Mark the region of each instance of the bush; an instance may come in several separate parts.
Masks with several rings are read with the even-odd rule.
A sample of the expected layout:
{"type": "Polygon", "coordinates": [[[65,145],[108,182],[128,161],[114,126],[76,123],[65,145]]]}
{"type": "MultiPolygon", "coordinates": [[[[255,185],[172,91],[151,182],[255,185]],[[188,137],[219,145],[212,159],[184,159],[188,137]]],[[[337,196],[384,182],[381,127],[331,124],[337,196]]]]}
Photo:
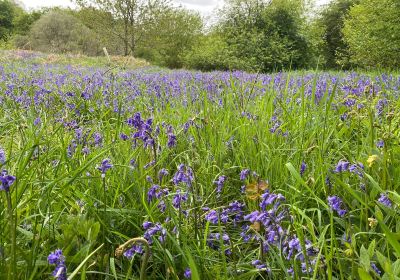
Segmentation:
{"type": "Polygon", "coordinates": [[[47,14],[43,15],[40,19],[33,24],[29,36],[32,49],[44,52],[65,53],[79,53],[91,56],[98,55],[101,51],[101,49],[95,38],[94,33],[88,28],[80,22],[73,16],[59,11],[52,11],[47,14]]]}
{"type": "Polygon", "coordinates": [[[362,0],[360,4],[352,7],[346,20],[343,32],[347,43],[348,43],[351,55],[351,61],[359,66],[367,68],[370,67],[377,68],[396,68],[400,66],[400,26],[399,22],[400,14],[400,2],[397,0],[362,0]]]}

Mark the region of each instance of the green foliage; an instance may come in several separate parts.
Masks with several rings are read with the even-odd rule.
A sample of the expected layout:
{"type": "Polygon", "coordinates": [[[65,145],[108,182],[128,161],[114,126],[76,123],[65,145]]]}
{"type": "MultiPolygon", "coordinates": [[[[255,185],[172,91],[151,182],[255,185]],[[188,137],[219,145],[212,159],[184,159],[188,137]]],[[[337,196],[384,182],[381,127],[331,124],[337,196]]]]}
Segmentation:
{"type": "Polygon", "coordinates": [[[400,2],[397,0],[363,0],[358,4],[350,9],[349,16],[345,21],[345,26],[343,32],[351,54],[351,61],[360,67],[371,68],[398,68],[400,65],[400,26],[399,22],[400,14],[400,2]]]}
{"type": "Polygon", "coordinates": [[[231,53],[226,42],[221,35],[215,33],[205,35],[198,37],[196,42],[193,47],[184,54],[184,63],[186,67],[205,71],[218,70],[224,70],[238,68],[239,65],[231,53]]]}
{"type": "Polygon", "coordinates": [[[157,19],[153,24],[149,24],[142,40],[138,43],[136,55],[141,57],[158,65],[174,68],[182,67],[182,57],[183,53],[193,46],[196,39],[201,33],[203,25],[202,20],[199,14],[196,14],[180,8],[167,8],[157,15],[157,19]]]}
{"type": "MultiPolygon", "coordinates": [[[[200,46],[195,48],[192,52],[194,60],[187,63],[189,65],[198,65],[200,57],[212,59],[211,61],[200,63],[206,65],[217,65],[216,69],[241,69],[256,72],[266,72],[276,70],[294,68],[301,68],[307,66],[308,50],[307,41],[301,33],[302,25],[302,1],[293,1],[289,0],[281,1],[235,0],[228,3],[221,12],[222,18],[215,31],[217,37],[221,39],[226,47],[223,52],[214,47],[219,45],[212,43],[211,47],[202,44],[204,49],[200,46]]],[[[212,40],[205,40],[209,42],[212,40]]]]}
{"type": "Polygon", "coordinates": [[[329,69],[334,68],[350,68],[349,60],[350,58],[348,51],[348,46],[343,37],[343,33],[344,21],[351,7],[356,4],[359,0],[332,0],[329,4],[322,12],[319,18],[316,20],[315,25],[320,26],[322,30],[323,43],[321,47],[321,52],[324,58],[325,63],[325,67],[329,69]]]}
{"type": "Polygon", "coordinates": [[[42,16],[33,25],[29,34],[30,44],[32,49],[44,52],[67,53],[69,52],[80,53],[88,55],[96,55],[100,53],[101,49],[97,42],[93,32],[76,19],[74,16],[61,11],[52,11],[42,16]]]}
{"type": "Polygon", "coordinates": [[[13,23],[14,27],[13,33],[15,34],[22,35],[24,36],[29,34],[30,29],[34,22],[36,22],[41,16],[44,12],[45,11],[33,11],[29,13],[22,11],[22,12],[18,14],[15,18],[13,23]]]}
{"type": "Polygon", "coordinates": [[[6,0],[1,0],[0,3],[0,40],[7,40],[11,33],[13,28],[14,10],[14,6],[10,1],[6,0]]]}

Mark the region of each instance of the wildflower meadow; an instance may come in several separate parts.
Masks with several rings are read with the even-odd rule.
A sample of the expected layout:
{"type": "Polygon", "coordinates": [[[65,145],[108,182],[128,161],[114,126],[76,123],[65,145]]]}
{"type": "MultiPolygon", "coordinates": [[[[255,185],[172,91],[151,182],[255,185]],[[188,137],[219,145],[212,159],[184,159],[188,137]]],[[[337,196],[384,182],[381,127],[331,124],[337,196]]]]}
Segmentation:
{"type": "Polygon", "coordinates": [[[317,72],[284,72],[273,74],[249,74],[245,72],[200,72],[181,70],[166,70],[148,67],[131,70],[116,68],[27,63],[21,60],[17,62],[5,62],[0,67],[0,279],[340,279],[400,279],[400,99],[400,75],[393,73],[317,72]]]}

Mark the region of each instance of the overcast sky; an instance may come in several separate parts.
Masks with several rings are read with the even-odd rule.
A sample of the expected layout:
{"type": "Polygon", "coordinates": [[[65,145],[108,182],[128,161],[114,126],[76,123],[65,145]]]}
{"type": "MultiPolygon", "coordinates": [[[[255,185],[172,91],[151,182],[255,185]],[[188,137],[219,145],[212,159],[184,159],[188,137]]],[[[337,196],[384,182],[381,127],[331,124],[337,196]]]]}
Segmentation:
{"type": "MultiPolygon", "coordinates": [[[[171,0],[174,2],[182,5],[186,7],[200,12],[203,16],[211,15],[213,10],[217,7],[221,6],[224,0],[171,0]]],[[[24,4],[27,9],[33,9],[43,7],[55,6],[70,7],[75,7],[70,0],[19,0],[24,4]]],[[[319,4],[325,4],[331,0],[317,0],[316,2],[319,4]]]]}

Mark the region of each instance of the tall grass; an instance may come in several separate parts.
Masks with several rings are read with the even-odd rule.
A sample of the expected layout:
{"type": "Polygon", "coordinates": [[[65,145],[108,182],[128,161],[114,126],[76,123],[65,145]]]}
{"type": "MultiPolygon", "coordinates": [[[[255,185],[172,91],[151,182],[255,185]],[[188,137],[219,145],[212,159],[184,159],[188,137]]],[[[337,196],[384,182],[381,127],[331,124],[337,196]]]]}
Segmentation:
{"type": "Polygon", "coordinates": [[[0,71],[0,144],[6,159],[1,167],[17,178],[8,191],[1,191],[0,279],[50,279],[54,266],[48,264],[48,254],[62,248],[69,277],[75,279],[182,279],[191,272],[191,279],[346,279],[396,279],[400,278],[399,210],[400,196],[399,95],[400,77],[387,75],[371,76],[349,73],[279,73],[272,75],[254,75],[238,72],[201,73],[180,71],[151,73],[145,71],[121,72],[58,66],[38,66],[15,63],[3,65],[0,71]],[[115,249],[130,239],[149,242],[150,254],[148,261],[140,244],[133,243],[114,253],[115,249]],[[347,212],[341,216],[327,200],[334,195],[343,201],[338,206],[347,212]],[[253,221],[247,216],[255,211],[266,214],[268,222],[259,217],[253,221]],[[103,159],[109,159],[110,169],[100,170],[103,159]],[[221,175],[227,177],[219,188],[216,183],[221,175]],[[340,161],[350,163],[340,171],[337,166],[340,161]],[[241,205],[238,210],[228,205],[236,201],[241,205]],[[158,176],[163,168],[169,171],[162,178],[158,176]],[[250,169],[246,176],[239,178],[243,169],[250,169]],[[136,254],[129,247],[136,244],[136,254]],[[270,240],[273,230],[277,235],[270,240]]]}

